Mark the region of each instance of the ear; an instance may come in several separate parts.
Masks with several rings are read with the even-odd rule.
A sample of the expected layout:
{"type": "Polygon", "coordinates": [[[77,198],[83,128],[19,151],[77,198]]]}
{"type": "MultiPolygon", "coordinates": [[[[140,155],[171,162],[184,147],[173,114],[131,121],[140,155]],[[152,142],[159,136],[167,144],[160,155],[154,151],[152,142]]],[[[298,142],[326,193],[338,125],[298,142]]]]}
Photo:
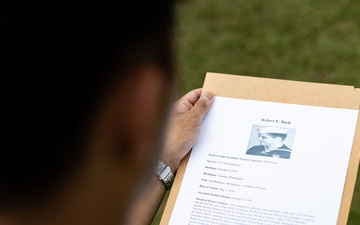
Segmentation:
{"type": "Polygon", "coordinates": [[[278,143],[280,143],[284,140],[280,137],[277,137],[275,138],[278,143]]]}

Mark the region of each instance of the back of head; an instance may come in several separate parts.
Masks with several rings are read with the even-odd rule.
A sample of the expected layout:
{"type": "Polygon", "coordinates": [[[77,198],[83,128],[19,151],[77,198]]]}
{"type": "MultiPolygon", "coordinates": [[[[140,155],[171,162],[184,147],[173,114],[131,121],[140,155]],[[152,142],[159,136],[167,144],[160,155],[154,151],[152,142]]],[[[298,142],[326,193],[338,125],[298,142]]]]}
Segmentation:
{"type": "Polygon", "coordinates": [[[84,154],[83,142],[86,137],[87,124],[96,113],[97,105],[101,103],[101,96],[109,90],[113,81],[123,79],[127,72],[143,62],[150,61],[157,63],[170,75],[172,71],[171,56],[171,29],[173,21],[172,15],[173,1],[169,0],[155,1],[120,1],[116,6],[102,0],[94,3],[84,2],[62,2],[53,0],[45,1],[14,1],[6,0],[0,2],[0,37],[1,73],[0,90],[1,94],[0,175],[0,207],[4,208],[34,202],[52,192],[80,162],[84,154]]]}

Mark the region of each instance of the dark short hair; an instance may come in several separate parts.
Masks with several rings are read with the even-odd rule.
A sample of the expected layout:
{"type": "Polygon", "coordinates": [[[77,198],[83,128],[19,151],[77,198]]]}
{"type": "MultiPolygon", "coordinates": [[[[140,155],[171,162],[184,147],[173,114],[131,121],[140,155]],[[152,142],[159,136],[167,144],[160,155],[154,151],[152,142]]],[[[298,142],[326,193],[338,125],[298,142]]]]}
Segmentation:
{"type": "Polygon", "coordinates": [[[124,79],[124,74],[141,63],[150,61],[160,64],[170,79],[173,70],[171,50],[171,40],[173,21],[173,9],[174,1],[169,0],[153,1],[118,1],[117,6],[105,1],[72,2],[66,5],[60,1],[51,0],[33,1],[17,1],[5,0],[0,3],[1,79],[0,83],[1,101],[0,174],[0,207],[9,207],[36,201],[52,191],[74,167],[78,163],[84,153],[80,143],[84,134],[86,122],[93,116],[97,105],[101,100],[101,95],[110,88],[111,81],[124,79]]]}

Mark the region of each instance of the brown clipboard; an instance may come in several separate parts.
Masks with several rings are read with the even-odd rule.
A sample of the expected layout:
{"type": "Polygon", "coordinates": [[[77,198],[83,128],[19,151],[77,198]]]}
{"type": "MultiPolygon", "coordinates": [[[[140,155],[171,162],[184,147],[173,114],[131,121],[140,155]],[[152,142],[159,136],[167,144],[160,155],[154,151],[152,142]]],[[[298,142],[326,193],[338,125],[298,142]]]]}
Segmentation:
{"type": "MultiPolygon", "coordinates": [[[[265,101],[305,105],[359,110],[360,106],[360,89],[356,89],[352,86],[327,84],[304,82],[274,79],[242,76],[214,73],[207,73],[204,84],[203,90],[212,92],[216,96],[265,101]]],[[[337,225],[346,225],[356,180],[360,156],[360,130],[359,115],[357,124],[344,188],[338,219],[337,225]]],[[[164,225],[168,224],[177,198],[184,175],[190,154],[188,154],[181,163],[178,169],[175,180],[166,205],[160,224],[164,225]]]]}

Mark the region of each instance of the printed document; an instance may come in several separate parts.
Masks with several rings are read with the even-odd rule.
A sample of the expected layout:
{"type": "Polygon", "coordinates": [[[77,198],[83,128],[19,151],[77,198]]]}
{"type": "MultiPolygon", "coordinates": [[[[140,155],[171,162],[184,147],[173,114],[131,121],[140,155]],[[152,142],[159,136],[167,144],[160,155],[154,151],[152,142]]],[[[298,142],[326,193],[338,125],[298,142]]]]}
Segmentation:
{"type": "Polygon", "coordinates": [[[170,220],[170,225],[195,224],[211,224],[272,225],[276,224],[285,225],[336,225],[358,116],[358,110],[279,103],[220,97],[215,97],[212,107],[204,119],[197,144],[193,148],[170,220]]]}

